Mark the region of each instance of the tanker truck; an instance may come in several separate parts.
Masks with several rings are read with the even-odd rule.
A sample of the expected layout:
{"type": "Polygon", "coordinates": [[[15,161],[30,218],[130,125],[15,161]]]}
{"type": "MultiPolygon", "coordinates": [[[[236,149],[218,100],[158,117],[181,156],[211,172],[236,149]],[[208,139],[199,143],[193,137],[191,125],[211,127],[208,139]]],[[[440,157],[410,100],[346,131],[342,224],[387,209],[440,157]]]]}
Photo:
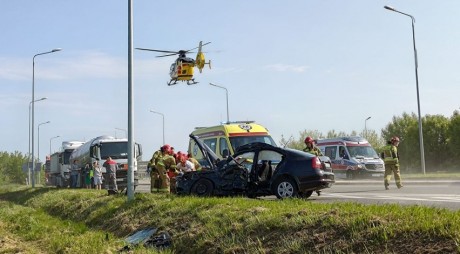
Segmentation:
{"type": "Polygon", "coordinates": [[[61,147],[58,152],[51,154],[49,163],[45,169],[46,184],[50,186],[63,187],[68,187],[69,185],[71,163],[69,159],[72,152],[83,144],[85,142],[77,141],[63,141],[61,147]]]}
{"type": "MultiPolygon", "coordinates": [[[[116,173],[118,189],[121,192],[127,188],[128,178],[128,139],[123,139],[115,138],[111,136],[99,136],[88,141],[72,152],[69,159],[71,164],[76,160],[79,168],[83,169],[87,164],[91,166],[94,161],[97,161],[102,168],[103,175],[105,175],[106,171],[102,166],[105,160],[110,157],[118,163],[119,169],[116,173]]],[[[141,160],[142,148],[140,144],[135,143],[134,156],[135,157],[133,170],[134,174],[134,189],[138,184],[137,163],[141,160]]],[[[82,178],[80,179],[77,186],[81,187],[82,178]]]]}

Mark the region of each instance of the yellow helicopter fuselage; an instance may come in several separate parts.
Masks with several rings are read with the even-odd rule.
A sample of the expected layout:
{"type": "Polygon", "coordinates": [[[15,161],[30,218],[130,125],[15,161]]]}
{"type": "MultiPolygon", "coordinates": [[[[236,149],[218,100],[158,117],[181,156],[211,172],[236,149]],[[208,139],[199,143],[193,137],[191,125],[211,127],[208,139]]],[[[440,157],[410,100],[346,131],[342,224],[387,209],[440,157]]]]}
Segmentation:
{"type": "Polygon", "coordinates": [[[187,81],[192,79],[194,74],[194,71],[195,63],[193,59],[187,58],[185,59],[179,59],[174,63],[171,66],[170,71],[170,75],[171,79],[182,81],[187,81]]]}

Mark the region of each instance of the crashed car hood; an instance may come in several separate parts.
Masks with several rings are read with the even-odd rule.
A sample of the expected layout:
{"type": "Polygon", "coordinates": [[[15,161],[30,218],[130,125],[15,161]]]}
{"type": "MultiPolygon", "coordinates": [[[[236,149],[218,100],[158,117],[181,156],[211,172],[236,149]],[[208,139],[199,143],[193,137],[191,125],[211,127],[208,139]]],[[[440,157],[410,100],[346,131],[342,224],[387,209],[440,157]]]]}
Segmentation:
{"type": "Polygon", "coordinates": [[[191,134],[188,136],[192,139],[193,139],[200,149],[203,155],[203,156],[208,162],[211,167],[215,167],[216,164],[219,160],[218,156],[203,142],[196,136],[192,134],[191,134]]]}

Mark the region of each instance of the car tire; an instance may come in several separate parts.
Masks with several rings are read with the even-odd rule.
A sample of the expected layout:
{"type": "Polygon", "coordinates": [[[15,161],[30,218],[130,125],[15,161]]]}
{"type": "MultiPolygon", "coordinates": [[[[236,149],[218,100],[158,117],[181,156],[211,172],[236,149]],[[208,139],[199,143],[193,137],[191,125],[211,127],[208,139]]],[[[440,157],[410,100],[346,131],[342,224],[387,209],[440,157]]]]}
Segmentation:
{"type": "Polygon", "coordinates": [[[194,184],[191,190],[191,193],[198,196],[209,196],[212,194],[214,189],[213,184],[210,180],[206,179],[200,179],[194,184]]]}
{"type": "Polygon", "coordinates": [[[296,185],[295,181],[289,178],[282,178],[278,180],[277,180],[275,184],[274,183],[273,191],[275,195],[276,195],[278,199],[289,198],[297,197],[298,195],[297,185],[296,185]]]}
{"type": "Polygon", "coordinates": [[[308,191],[300,193],[299,192],[299,197],[305,199],[307,199],[312,195],[313,191],[311,190],[312,191],[308,191]]]}

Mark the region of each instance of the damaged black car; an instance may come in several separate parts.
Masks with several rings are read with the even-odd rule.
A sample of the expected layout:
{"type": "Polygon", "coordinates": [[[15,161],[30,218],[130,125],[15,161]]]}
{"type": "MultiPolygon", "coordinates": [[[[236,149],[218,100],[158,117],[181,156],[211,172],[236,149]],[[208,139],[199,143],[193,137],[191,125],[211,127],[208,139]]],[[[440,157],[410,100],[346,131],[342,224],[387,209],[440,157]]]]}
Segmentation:
{"type": "Polygon", "coordinates": [[[220,196],[243,195],[250,197],[254,197],[276,195],[279,199],[294,197],[308,198],[315,191],[330,187],[335,183],[334,174],[330,171],[330,167],[326,170],[318,157],[302,151],[292,149],[276,147],[265,143],[252,143],[239,147],[235,154],[222,160],[196,136],[190,135],[195,141],[202,153],[207,165],[206,170],[183,173],[176,178],[176,190],[178,195],[190,194],[200,196],[220,196]]]}

